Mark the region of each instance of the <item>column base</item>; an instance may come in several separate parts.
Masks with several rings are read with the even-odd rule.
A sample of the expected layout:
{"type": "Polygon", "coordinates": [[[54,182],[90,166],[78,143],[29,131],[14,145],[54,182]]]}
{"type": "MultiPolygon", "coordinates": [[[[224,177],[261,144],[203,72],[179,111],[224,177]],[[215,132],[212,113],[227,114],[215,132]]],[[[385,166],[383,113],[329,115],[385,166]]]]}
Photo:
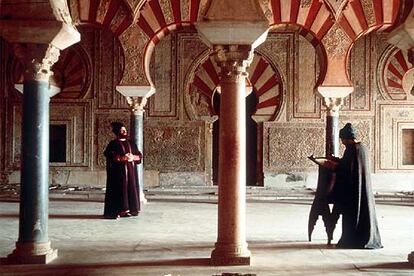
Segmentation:
{"type": "Polygon", "coordinates": [[[146,204],[148,202],[146,198],[144,193],[142,191],[140,194],[140,201],[142,204],[146,204]]]}
{"type": "Polygon", "coordinates": [[[53,249],[50,247],[51,243],[50,242],[42,243],[22,243],[16,242],[16,249],[10,254],[5,258],[2,259],[2,263],[7,264],[47,264],[49,263],[58,257],[58,253],[57,249],[53,249]]]}
{"type": "Polygon", "coordinates": [[[412,264],[413,266],[414,264],[414,251],[412,251],[408,256],[408,262],[412,264]]]}
{"type": "Polygon", "coordinates": [[[216,248],[212,251],[211,258],[211,265],[218,266],[224,266],[229,265],[227,266],[238,265],[250,265],[251,252],[247,248],[247,243],[242,245],[238,244],[239,245],[231,244],[224,244],[218,245],[216,242],[216,248]]]}

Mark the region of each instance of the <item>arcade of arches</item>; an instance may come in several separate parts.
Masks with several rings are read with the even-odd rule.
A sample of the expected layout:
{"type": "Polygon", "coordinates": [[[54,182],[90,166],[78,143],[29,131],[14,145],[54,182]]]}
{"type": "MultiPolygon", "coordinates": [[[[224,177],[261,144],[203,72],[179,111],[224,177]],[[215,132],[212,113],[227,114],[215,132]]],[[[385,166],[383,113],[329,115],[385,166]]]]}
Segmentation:
{"type": "MultiPolygon", "coordinates": [[[[222,123],[229,127],[230,113],[243,116],[243,124],[246,128],[246,139],[241,145],[246,155],[245,162],[237,162],[245,173],[245,186],[277,186],[296,178],[316,186],[316,167],[305,158],[310,154],[321,155],[341,153],[336,135],[339,128],[347,122],[352,122],[359,131],[359,137],[370,149],[374,185],[394,185],[408,190],[414,179],[414,58],[411,48],[414,44],[408,25],[413,21],[412,1],[394,0],[312,0],[290,1],[242,0],[248,8],[230,13],[238,6],[227,0],[149,0],[73,0],[18,4],[5,0],[0,2],[0,96],[2,108],[0,112],[0,185],[19,185],[23,176],[20,167],[26,157],[22,151],[29,127],[25,123],[32,115],[25,115],[24,108],[35,113],[47,106],[49,114],[39,114],[39,120],[49,120],[49,152],[49,184],[101,187],[105,186],[105,163],[103,149],[111,138],[110,121],[122,121],[142,134],[138,141],[144,154],[144,165],[140,177],[145,186],[199,186],[220,185],[219,143],[226,140],[220,136],[222,123]],[[262,20],[268,29],[266,38],[256,48],[255,41],[221,43],[219,48],[203,31],[203,23],[223,24],[217,30],[232,22],[242,25],[243,20],[254,22],[262,20]],[[51,91],[38,110],[24,97],[28,86],[43,80],[49,83],[51,88],[37,87],[51,91]],[[230,75],[240,69],[247,78],[237,87],[220,82],[231,62],[243,64],[226,72],[230,75]],[[242,112],[227,108],[229,99],[225,94],[228,87],[243,93],[242,112]],[[224,51],[225,61],[221,60],[220,51],[224,51]],[[141,124],[133,125],[136,118],[141,124]]],[[[241,36],[250,30],[239,29],[241,36]]],[[[232,125],[231,131],[238,132],[238,127],[232,125]]],[[[220,247],[216,247],[217,254],[223,254],[220,247]]]]}

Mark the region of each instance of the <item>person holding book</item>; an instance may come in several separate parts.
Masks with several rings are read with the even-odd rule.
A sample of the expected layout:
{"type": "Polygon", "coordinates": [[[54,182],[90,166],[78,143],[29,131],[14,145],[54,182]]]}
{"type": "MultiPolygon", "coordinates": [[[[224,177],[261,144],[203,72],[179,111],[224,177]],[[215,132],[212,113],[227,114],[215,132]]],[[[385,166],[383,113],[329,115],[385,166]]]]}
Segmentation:
{"type": "Polygon", "coordinates": [[[346,148],[342,158],[337,158],[333,157],[329,158],[332,162],[329,162],[330,167],[336,172],[336,179],[331,196],[336,208],[342,216],[342,235],[336,246],[340,248],[369,249],[375,249],[382,248],[381,239],[378,227],[375,208],[375,201],[371,186],[369,153],[365,146],[356,140],[356,131],[351,123],[347,123],[339,132],[339,137],[346,148]]]}

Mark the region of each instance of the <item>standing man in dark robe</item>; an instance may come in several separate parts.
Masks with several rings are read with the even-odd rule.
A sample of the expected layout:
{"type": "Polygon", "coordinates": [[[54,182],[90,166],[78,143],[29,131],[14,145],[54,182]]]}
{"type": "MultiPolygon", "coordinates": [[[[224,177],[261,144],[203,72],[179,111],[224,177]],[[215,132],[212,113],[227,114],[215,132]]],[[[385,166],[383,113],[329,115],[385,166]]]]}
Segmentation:
{"type": "Polygon", "coordinates": [[[113,132],[116,136],[116,139],[112,140],[107,146],[104,152],[106,159],[106,165],[107,177],[104,212],[104,218],[112,219],[116,219],[119,217],[124,217],[137,216],[140,211],[140,205],[139,194],[137,190],[137,171],[136,166],[141,162],[142,156],[135,143],[128,139],[128,133],[125,125],[119,122],[111,123],[113,132]]]}
{"type": "Polygon", "coordinates": [[[333,198],[335,206],[342,215],[342,235],[337,245],[338,248],[371,249],[375,249],[382,248],[381,240],[376,215],[374,197],[371,186],[369,159],[368,152],[365,146],[356,141],[356,131],[349,122],[339,131],[339,137],[346,148],[343,157],[336,160],[338,163],[336,167],[336,181],[333,190],[333,198]]]}

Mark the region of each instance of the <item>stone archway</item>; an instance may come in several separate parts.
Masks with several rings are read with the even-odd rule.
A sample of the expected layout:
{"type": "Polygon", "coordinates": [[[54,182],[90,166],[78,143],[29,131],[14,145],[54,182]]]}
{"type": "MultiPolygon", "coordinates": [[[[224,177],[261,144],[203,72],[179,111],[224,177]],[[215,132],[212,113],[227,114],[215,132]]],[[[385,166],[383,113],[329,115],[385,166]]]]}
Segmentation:
{"type": "MultiPolygon", "coordinates": [[[[262,126],[265,121],[273,121],[278,117],[284,101],[285,93],[285,86],[284,81],[281,77],[276,66],[263,54],[256,52],[248,71],[247,101],[246,107],[251,110],[246,119],[247,126],[250,131],[247,136],[250,142],[248,152],[252,155],[250,159],[252,163],[246,167],[246,171],[250,175],[248,185],[263,185],[263,139],[262,126]]],[[[218,140],[219,120],[216,119],[219,114],[220,89],[219,84],[219,70],[209,50],[204,52],[194,61],[187,74],[185,88],[184,103],[186,112],[191,120],[203,120],[214,122],[212,128],[211,148],[212,152],[212,174],[213,184],[217,182],[218,156],[218,140]]]]}

